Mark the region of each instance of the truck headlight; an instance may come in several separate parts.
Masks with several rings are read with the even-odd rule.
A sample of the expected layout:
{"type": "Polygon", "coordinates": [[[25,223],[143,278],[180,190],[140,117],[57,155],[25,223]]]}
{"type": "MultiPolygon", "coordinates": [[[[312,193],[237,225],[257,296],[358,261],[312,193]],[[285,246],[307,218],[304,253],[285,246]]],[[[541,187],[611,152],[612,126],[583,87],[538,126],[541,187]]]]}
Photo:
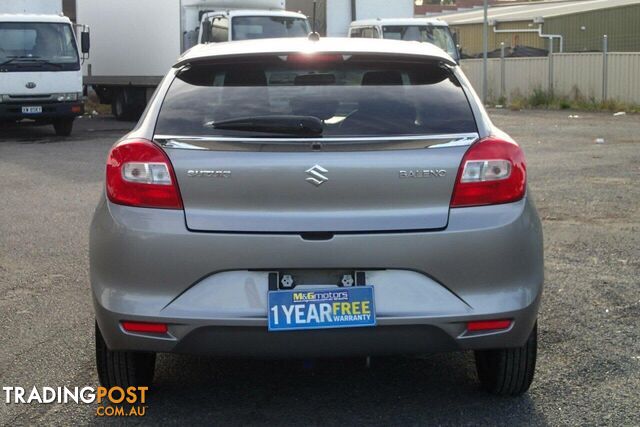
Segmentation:
{"type": "Polygon", "coordinates": [[[78,99],[78,95],[77,91],[72,93],[63,93],[57,94],[56,99],[58,102],[77,101],[78,99]]]}

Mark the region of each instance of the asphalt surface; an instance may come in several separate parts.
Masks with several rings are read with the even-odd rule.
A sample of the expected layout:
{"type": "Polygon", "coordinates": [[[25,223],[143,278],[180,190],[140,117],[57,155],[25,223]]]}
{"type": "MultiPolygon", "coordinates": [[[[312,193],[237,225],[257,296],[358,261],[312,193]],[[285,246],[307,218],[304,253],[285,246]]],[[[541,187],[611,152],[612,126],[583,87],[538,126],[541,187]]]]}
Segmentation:
{"type": "MultiPolygon", "coordinates": [[[[538,368],[532,389],[520,398],[495,398],[478,389],[471,353],[431,355],[420,358],[374,359],[368,370],[361,359],[311,363],[274,361],[240,361],[161,355],[146,417],[129,421],[148,424],[310,424],[314,425],[363,424],[425,424],[574,425],[581,424],[640,425],[640,116],[562,112],[524,112],[492,111],[493,120],[522,144],[528,159],[529,183],[545,227],[546,287],[541,309],[538,368]],[[594,139],[604,137],[604,144],[595,144],[594,139]]],[[[88,280],[88,225],[102,187],[104,163],[109,146],[133,125],[106,118],[80,119],[71,138],[56,138],[50,128],[0,128],[0,386],[97,386],[94,364],[93,319],[88,280]]],[[[108,421],[95,416],[96,405],[7,405],[1,390],[0,424],[86,424],[108,421]]]]}

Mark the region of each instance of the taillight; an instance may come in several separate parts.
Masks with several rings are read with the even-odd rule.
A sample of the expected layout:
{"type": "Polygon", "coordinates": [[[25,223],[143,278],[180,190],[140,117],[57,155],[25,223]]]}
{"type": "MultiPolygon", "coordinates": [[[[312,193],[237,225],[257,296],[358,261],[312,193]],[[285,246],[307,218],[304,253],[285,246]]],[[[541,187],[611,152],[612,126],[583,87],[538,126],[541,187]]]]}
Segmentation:
{"type": "Polygon", "coordinates": [[[147,140],[125,140],[112,147],[107,160],[106,179],[106,185],[107,195],[110,201],[118,204],[139,207],[175,209],[182,209],[182,203],[174,172],[169,159],[163,151],[153,143],[147,140]]]}
{"type": "Polygon", "coordinates": [[[465,207],[498,204],[518,201],[524,196],[526,187],[526,167],[523,153],[519,146],[514,142],[493,137],[489,137],[481,140],[472,145],[463,158],[457,178],[451,203],[451,207],[465,207]]]}

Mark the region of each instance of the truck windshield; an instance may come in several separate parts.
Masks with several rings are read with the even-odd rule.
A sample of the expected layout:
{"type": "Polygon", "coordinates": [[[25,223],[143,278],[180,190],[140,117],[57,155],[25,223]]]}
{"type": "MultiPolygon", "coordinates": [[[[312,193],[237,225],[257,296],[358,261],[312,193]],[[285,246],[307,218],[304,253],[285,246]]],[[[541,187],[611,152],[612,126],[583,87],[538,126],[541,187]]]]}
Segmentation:
{"type": "Polygon", "coordinates": [[[308,23],[306,19],[289,17],[269,16],[239,16],[233,18],[232,25],[232,40],[242,40],[272,38],[297,37],[306,37],[310,31],[308,23]]]}
{"type": "Polygon", "coordinates": [[[454,60],[458,61],[458,52],[448,26],[440,26],[426,25],[422,26],[417,25],[413,26],[383,26],[383,38],[410,41],[428,42],[437,46],[449,54],[454,60]]]}
{"type": "Polygon", "coordinates": [[[1,67],[7,71],[38,70],[79,70],[79,59],[74,36],[70,25],[57,23],[25,22],[0,22],[0,64],[5,64],[1,67]]]}
{"type": "Polygon", "coordinates": [[[290,55],[288,59],[265,57],[257,61],[245,61],[235,64],[211,64],[193,65],[178,74],[168,90],[161,108],[156,129],[158,135],[179,135],[252,137],[281,136],[336,137],[426,135],[476,132],[475,120],[464,92],[452,72],[436,62],[399,60],[374,61],[354,55],[345,60],[343,56],[322,55],[316,62],[305,57],[290,55]]]}

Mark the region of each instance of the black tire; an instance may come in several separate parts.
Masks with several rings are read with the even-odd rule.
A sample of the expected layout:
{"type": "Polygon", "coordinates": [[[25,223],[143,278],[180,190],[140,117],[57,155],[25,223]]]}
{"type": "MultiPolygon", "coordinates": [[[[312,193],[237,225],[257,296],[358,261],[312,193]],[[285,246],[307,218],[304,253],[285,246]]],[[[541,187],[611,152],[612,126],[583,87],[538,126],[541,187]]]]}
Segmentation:
{"type": "Polygon", "coordinates": [[[53,125],[56,135],[61,136],[68,136],[72,133],[74,118],[66,118],[64,119],[56,119],[53,123],[53,125]]]}
{"type": "Polygon", "coordinates": [[[533,381],[537,355],[537,323],[524,346],[515,348],[475,351],[476,369],[482,386],[490,393],[503,396],[517,396],[526,392],[533,381]]]}
{"type": "Polygon", "coordinates": [[[119,90],[113,98],[111,106],[113,116],[120,121],[135,121],[140,117],[142,110],[139,105],[134,104],[130,102],[126,95],[124,90],[119,90]]]}
{"type": "Polygon", "coordinates": [[[155,369],[156,354],[147,352],[117,351],[112,351],[108,349],[96,322],[95,331],[96,353],[96,363],[99,380],[101,385],[105,387],[112,387],[117,386],[125,388],[131,386],[150,386],[153,380],[155,369]]]}

